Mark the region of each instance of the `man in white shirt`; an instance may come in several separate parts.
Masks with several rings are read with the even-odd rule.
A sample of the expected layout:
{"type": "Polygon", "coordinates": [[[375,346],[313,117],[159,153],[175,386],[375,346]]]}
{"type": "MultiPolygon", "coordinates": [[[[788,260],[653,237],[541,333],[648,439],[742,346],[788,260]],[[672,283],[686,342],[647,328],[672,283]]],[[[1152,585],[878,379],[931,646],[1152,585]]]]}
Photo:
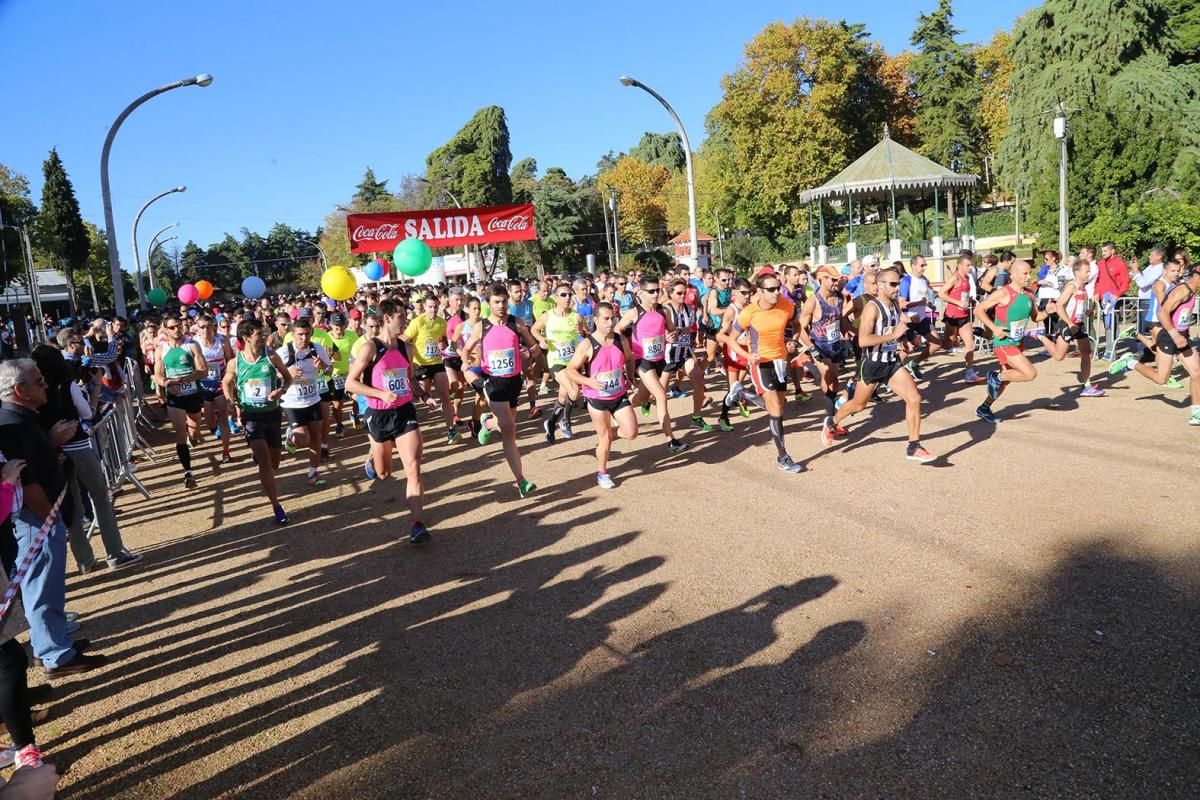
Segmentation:
{"type": "Polygon", "coordinates": [[[317,372],[328,373],[332,365],[331,357],[323,345],[312,340],[312,324],[310,318],[300,317],[292,323],[292,341],[277,349],[277,354],[291,374],[293,381],[279,401],[288,419],[289,424],[284,444],[290,453],[304,447],[309,449],[308,483],[312,486],[323,486],[325,481],[318,476],[322,439],[322,417],[317,372]]]}
{"type": "Polygon", "coordinates": [[[1138,304],[1139,308],[1137,329],[1139,333],[1146,334],[1153,322],[1146,320],[1153,297],[1153,284],[1162,277],[1165,269],[1165,251],[1163,247],[1157,246],[1150,250],[1149,257],[1149,263],[1145,269],[1140,269],[1136,259],[1131,258],[1130,265],[1132,276],[1138,287],[1138,304]]]}

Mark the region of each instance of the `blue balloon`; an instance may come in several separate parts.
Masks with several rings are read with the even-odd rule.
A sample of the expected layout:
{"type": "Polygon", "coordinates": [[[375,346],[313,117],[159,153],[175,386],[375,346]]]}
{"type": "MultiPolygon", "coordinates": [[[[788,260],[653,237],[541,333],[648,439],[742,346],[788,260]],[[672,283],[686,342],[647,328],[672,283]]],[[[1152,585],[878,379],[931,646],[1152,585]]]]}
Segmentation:
{"type": "Polygon", "coordinates": [[[265,294],[266,288],[264,281],[260,278],[256,276],[248,276],[242,281],[241,288],[242,294],[249,299],[257,299],[261,297],[265,294]]]}
{"type": "Polygon", "coordinates": [[[365,266],[364,271],[368,278],[373,281],[377,281],[381,280],[384,274],[384,267],[377,261],[371,261],[365,266]]]}

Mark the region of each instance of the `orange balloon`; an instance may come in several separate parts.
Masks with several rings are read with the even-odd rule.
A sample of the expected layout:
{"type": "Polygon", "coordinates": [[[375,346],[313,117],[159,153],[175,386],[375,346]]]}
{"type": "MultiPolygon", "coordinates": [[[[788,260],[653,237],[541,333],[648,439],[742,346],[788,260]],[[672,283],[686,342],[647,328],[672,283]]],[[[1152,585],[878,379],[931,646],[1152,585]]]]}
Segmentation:
{"type": "Polygon", "coordinates": [[[198,280],[194,285],[198,292],[199,298],[201,300],[207,300],[212,296],[214,289],[211,283],[205,280],[198,280]]]}

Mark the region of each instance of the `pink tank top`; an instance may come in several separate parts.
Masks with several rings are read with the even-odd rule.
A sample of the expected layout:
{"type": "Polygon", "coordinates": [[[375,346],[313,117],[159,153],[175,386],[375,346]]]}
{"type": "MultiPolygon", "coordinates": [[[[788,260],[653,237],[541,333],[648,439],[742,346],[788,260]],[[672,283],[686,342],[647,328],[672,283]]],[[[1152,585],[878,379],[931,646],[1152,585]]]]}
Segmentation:
{"type": "Polygon", "coordinates": [[[393,392],[397,398],[395,403],[390,405],[373,397],[366,397],[368,408],[379,410],[398,408],[411,402],[412,396],[410,382],[409,363],[402,349],[391,347],[385,347],[379,339],[374,339],[377,350],[376,359],[371,368],[370,384],[373,388],[393,392]],[[379,348],[383,348],[381,356],[379,348]]]}
{"type": "Polygon", "coordinates": [[[457,349],[456,338],[460,328],[465,320],[461,317],[457,315],[451,315],[447,321],[446,334],[446,343],[442,350],[444,357],[457,357],[457,349]]]}
{"type": "Polygon", "coordinates": [[[603,346],[593,337],[588,336],[594,350],[588,365],[588,375],[602,384],[603,389],[597,390],[585,385],[581,387],[582,394],[587,398],[597,400],[610,400],[621,397],[626,393],[625,374],[625,358],[619,335],[614,334],[612,343],[603,346]]]}
{"type": "Polygon", "coordinates": [[[497,325],[488,320],[482,321],[483,329],[481,344],[482,357],[481,366],[485,374],[495,377],[511,377],[521,374],[522,367],[519,336],[516,331],[516,322],[509,316],[504,325],[497,325]]]}
{"type": "Polygon", "coordinates": [[[631,338],[632,352],[635,358],[651,362],[663,361],[665,357],[665,343],[666,323],[665,318],[658,310],[642,310],[639,314],[638,318],[634,325],[631,338]]]}
{"type": "Polygon", "coordinates": [[[1191,294],[1189,289],[1189,298],[1185,301],[1180,303],[1172,313],[1172,324],[1175,329],[1186,335],[1189,325],[1191,312],[1196,302],[1196,294],[1191,294]]]}

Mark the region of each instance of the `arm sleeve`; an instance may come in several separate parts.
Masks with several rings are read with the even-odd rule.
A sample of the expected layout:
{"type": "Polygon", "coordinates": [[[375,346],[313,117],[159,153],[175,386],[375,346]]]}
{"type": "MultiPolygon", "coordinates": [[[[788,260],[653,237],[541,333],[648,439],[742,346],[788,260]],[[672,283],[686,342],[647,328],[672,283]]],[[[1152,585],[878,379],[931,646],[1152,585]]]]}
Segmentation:
{"type": "Polygon", "coordinates": [[[106,366],[116,361],[118,357],[119,345],[119,341],[118,337],[114,336],[108,340],[108,347],[106,351],[102,352],[94,352],[89,359],[92,366],[106,366]]]}

